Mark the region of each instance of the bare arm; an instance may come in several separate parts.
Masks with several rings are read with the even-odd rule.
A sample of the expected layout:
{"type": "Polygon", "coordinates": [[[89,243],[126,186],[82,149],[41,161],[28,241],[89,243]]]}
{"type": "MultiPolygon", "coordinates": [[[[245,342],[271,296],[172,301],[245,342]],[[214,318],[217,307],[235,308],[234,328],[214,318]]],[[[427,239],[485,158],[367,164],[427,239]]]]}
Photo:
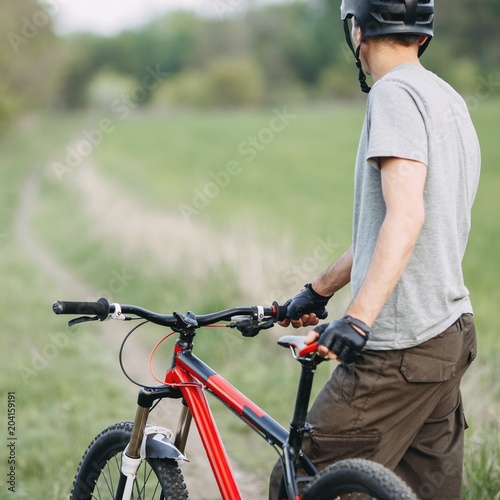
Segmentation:
{"type": "Polygon", "coordinates": [[[312,284],[315,291],[321,295],[326,296],[332,295],[338,291],[350,282],[353,256],[352,258],[352,246],[350,246],[342,256],[325,270],[312,284]]]}
{"type": "Polygon", "coordinates": [[[397,158],[383,158],[381,162],[382,191],[386,207],[386,216],[381,227],[369,268],[363,283],[347,310],[347,314],[363,321],[371,327],[396,285],[406,267],[418,238],[425,220],[424,199],[424,188],[427,172],[427,168],[424,164],[414,161],[397,158]]]}
{"type": "MultiPolygon", "coordinates": [[[[386,215],[380,230],[368,272],[360,289],[345,313],[365,322],[369,327],[373,324],[396,285],[406,267],[425,220],[424,200],[423,193],[428,168],[420,162],[397,158],[383,158],[381,162],[382,184],[382,191],[386,207],[386,215]]],[[[328,296],[336,292],[349,283],[353,261],[352,246],[347,251],[311,284],[314,290],[321,295],[328,296]]],[[[290,321],[294,327],[311,326],[318,324],[318,318],[312,314],[303,316],[298,321],[290,321]]],[[[285,325],[290,324],[287,319],[285,325]]]]}
{"type": "MultiPolygon", "coordinates": [[[[358,319],[370,326],[373,324],[399,280],[406,267],[425,221],[424,196],[424,187],[428,168],[423,163],[396,158],[385,158],[381,160],[382,190],[386,208],[386,215],[380,230],[367,274],[358,292],[347,309],[346,314],[358,319]]],[[[320,355],[335,359],[335,355],[324,346],[318,348],[320,355]]],[[[307,343],[313,342],[320,336],[316,331],[309,332],[307,343]]]]}

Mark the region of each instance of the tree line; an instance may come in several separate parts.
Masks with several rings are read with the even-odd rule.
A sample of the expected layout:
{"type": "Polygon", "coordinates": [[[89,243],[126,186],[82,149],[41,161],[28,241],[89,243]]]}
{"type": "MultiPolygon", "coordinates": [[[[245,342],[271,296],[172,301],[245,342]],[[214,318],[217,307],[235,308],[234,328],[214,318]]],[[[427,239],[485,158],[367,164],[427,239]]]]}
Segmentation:
{"type": "MultiPolygon", "coordinates": [[[[87,34],[56,36],[53,27],[54,8],[34,0],[17,0],[5,6],[0,22],[3,37],[0,53],[0,127],[19,112],[45,107],[69,110],[102,103],[112,98],[133,99],[136,104],[155,103],[159,105],[194,107],[267,105],[292,100],[322,100],[358,97],[353,59],[347,48],[339,15],[340,0],[306,0],[267,5],[235,14],[227,0],[220,0],[222,9],[212,17],[181,11],[168,14],[143,27],[109,37],[87,34]]],[[[436,36],[423,59],[424,65],[441,75],[463,92],[473,92],[479,77],[489,79],[498,70],[500,59],[500,33],[496,25],[500,17],[500,2],[496,0],[436,0],[436,36]]]]}

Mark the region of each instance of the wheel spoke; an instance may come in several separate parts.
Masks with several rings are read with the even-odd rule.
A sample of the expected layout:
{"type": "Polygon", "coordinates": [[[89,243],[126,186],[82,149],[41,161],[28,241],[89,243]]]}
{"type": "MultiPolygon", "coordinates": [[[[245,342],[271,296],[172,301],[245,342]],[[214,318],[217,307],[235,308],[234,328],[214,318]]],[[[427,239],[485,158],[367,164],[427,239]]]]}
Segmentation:
{"type": "MultiPolygon", "coordinates": [[[[123,491],[125,477],[121,472],[121,463],[123,450],[130,438],[132,423],[124,422],[110,427],[97,436],[85,454],[74,481],[71,500],[114,500],[119,493],[123,491]]],[[[143,460],[138,469],[137,474],[132,486],[132,500],[164,500],[168,498],[188,498],[182,474],[175,461],[160,459],[143,460]]]]}
{"type": "Polygon", "coordinates": [[[113,480],[113,475],[111,469],[110,462],[108,461],[104,467],[101,476],[103,480],[104,484],[107,488],[107,491],[111,494],[109,495],[114,495],[113,480]]]}

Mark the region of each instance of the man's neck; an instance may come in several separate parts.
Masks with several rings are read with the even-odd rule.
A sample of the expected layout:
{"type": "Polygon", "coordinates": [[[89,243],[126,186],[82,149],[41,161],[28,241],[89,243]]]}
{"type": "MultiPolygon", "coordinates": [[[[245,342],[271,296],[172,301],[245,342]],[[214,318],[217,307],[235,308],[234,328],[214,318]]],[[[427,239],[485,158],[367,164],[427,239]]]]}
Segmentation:
{"type": "Polygon", "coordinates": [[[422,67],[418,57],[418,53],[414,47],[410,47],[374,44],[375,43],[367,43],[364,48],[365,50],[364,55],[366,59],[366,70],[372,77],[374,83],[375,83],[397,66],[405,64],[414,65],[418,67],[422,67]]]}

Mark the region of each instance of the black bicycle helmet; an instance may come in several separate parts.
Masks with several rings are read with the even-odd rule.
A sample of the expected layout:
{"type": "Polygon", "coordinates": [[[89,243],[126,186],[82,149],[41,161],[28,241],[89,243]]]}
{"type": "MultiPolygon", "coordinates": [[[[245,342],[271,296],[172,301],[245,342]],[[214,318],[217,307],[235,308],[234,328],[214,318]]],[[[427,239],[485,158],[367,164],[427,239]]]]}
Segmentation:
{"type": "Polygon", "coordinates": [[[370,88],[366,83],[366,78],[362,70],[359,58],[360,46],[355,52],[352,41],[348,23],[349,18],[355,17],[364,36],[375,36],[402,34],[426,36],[427,40],[419,47],[419,57],[423,54],[430,42],[434,34],[434,0],[343,0],[341,6],[341,19],[343,20],[347,43],[351,49],[356,59],[356,64],[360,72],[359,80],[363,92],[369,92],[370,88]]]}

